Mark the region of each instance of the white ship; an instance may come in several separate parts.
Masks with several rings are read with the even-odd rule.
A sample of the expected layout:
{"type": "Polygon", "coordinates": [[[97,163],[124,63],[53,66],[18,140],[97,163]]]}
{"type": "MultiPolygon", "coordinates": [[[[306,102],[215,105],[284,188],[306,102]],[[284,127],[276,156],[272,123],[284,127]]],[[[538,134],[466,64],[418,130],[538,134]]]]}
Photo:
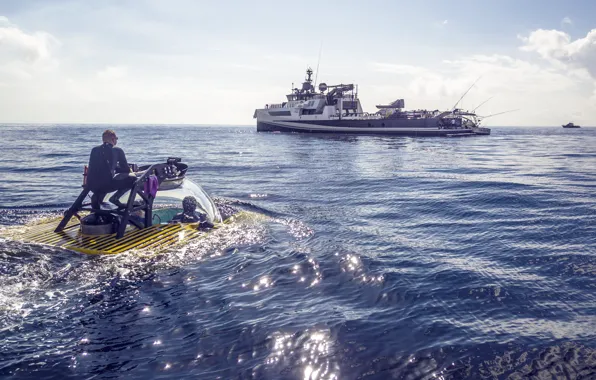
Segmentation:
{"type": "Polygon", "coordinates": [[[255,110],[253,117],[257,119],[257,131],[270,132],[280,132],[382,134],[410,136],[441,136],[454,137],[480,135],[490,135],[490,129],[480,127],[481,118],[473,112],[468,112],[455,108],[449,111],[404,110],[404,99],[398,99],[387,105],[377,105],[378,112],[368,113],[363,111],[357,92],[357,87],[352,84],[327,85],[320,82],[317,93],[312,83],[312,71],[309,67],[306,72],[307,76],[300,89],[294,88],[291,94],[286,96],[287,101],[276,104],[268,104],[263,108],[255,110]]]}

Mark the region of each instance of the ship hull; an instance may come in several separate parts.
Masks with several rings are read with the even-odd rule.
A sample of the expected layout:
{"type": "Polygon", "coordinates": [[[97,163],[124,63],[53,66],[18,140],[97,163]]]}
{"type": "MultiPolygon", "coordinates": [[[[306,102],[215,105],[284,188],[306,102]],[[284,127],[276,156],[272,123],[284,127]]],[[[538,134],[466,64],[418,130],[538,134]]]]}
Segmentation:
{"type": "Polygon", "coordinates": [[[428,120],[413,120],[412,124],[400,120],[380,119],[374,120],[331,120],[309,121],[287,121],[283,120],[257,121],[257,131],[262,132],[279,132],[312,133],[355,134],[380,135],[389,135],[419,137],[444,137],[476,135],[481,134],[486,135],[490,134],[490,130],[486,128],[451,128],[441,127],[434,125],[429,125],[428,120]]]}

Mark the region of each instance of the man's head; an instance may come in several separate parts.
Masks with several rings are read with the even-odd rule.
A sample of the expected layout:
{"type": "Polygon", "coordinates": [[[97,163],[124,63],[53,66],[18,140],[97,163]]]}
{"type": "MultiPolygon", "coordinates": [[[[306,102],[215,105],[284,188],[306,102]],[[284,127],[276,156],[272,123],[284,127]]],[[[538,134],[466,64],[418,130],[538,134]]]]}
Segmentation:
{"type": "Polygon", "coordinates": [[[104,143],[109,143],[116,146],[118,138],[116,135],[115,131],[108,129],[109,130],[105,130],[102,135],[102,139],[104,143]]]}
{"type": "Polygon", "coordinates": [[[197,205],[197,200],[192,196],[188,196],[183,199],[182,205],[183,203],[183,207],[184,213],[188,214],[193,213],[196,211],[197,205]]]}

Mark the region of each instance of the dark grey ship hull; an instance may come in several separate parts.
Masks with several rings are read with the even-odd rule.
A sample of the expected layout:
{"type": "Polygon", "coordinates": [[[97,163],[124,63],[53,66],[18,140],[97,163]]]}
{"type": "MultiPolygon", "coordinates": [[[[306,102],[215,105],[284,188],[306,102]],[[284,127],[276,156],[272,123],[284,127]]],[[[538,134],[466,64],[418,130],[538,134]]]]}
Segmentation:
{"type": "Polygon", "coordinates": [[[412,120],[408,123],[403,120],[380,119],[368,120],[315,120],[287,121],[283,120],[257,121],[257,131],[262,132],[287,132],[310,133],[329,133],[352,134],[387,135],[407,136],[416,137],[442,137],[465,136],[476,135],[481,134],[486,135],[490,134],[490,129],[484,128],[469,128],[463,127],[455,128],[438,126],[435,120],[412,120]],[[428,121],[432,121],[434,125],[429,125],[428,121]]]}

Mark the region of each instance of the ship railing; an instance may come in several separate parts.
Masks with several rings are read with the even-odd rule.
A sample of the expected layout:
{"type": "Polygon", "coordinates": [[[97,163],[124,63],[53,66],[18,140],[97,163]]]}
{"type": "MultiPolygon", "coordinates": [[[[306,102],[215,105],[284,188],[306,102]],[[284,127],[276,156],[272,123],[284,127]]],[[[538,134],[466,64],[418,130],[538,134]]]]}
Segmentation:
{"type": "MultiPolygon", "coordinates": [[[[350,119],[367,120],[378,119],[382,119],[383,117],[382,115],[366,113],[349,113],[345,114],[345,113],[341,115],[341,119],[350,119]]],[[[339,119],[340,115],[330,115],[329,118],[334,119],[339,119]]]]}

